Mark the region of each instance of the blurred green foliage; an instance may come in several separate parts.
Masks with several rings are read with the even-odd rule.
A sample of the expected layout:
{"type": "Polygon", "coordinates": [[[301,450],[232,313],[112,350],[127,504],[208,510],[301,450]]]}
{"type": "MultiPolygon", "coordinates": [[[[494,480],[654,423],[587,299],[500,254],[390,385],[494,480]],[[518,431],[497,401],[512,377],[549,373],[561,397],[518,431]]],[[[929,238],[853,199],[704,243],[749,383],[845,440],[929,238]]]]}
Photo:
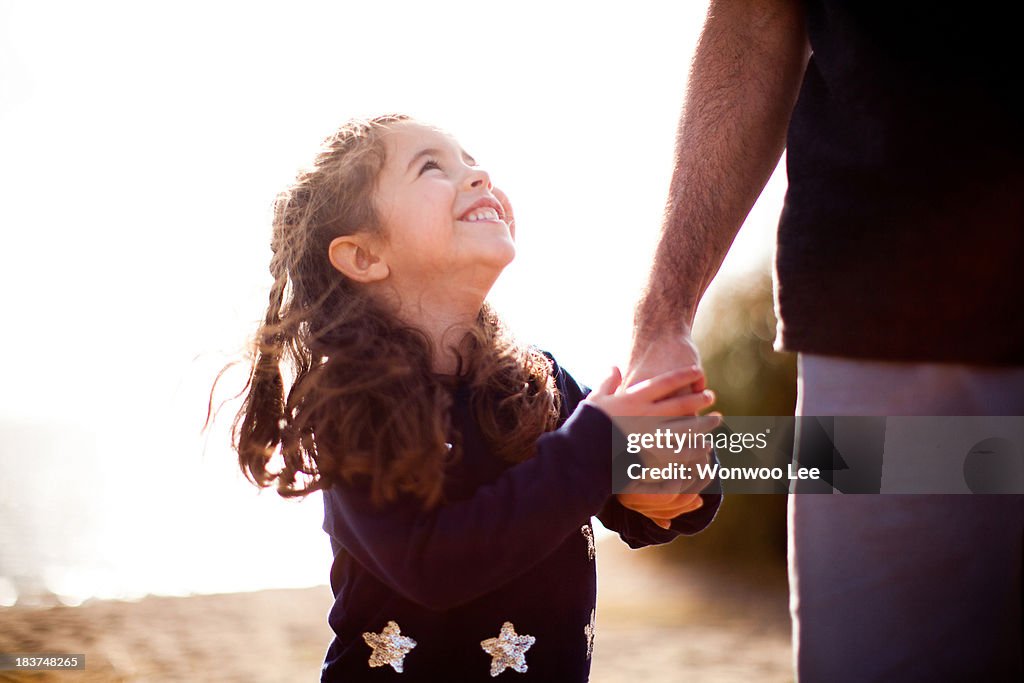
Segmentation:
{"type": "MultiPolygon", "coordinates": [[[[704,303],[694,331],[709,386],[717,395],[715,409],[727,416],[793,416],[796,400],[796,354],[773,351],[776,322],[773,305],[771,276],[764,273],[722,283],[717,295],[704,303]]],[[[686,560],[727,561],[731,566],[743,565],[784,564],[786,551],[786,496],[777,494],[751,495],[727,495],[713,525],[698,535],[681,539],[671,545],[671,556],[686,560]]]]}

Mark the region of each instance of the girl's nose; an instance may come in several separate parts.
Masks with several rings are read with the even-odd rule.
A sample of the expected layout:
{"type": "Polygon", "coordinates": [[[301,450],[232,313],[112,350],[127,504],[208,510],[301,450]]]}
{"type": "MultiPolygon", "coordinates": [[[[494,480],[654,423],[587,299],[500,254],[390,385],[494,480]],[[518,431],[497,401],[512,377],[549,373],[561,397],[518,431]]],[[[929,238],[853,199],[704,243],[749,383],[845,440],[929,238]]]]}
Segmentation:
{"type": "Polygon", "coordinates": [[[484,187],[489,190],[493,187],[488,173],[482,169],[477,168],[473,168],[466,174],[465,183],[467,188],[475,188],[484,187]]]}

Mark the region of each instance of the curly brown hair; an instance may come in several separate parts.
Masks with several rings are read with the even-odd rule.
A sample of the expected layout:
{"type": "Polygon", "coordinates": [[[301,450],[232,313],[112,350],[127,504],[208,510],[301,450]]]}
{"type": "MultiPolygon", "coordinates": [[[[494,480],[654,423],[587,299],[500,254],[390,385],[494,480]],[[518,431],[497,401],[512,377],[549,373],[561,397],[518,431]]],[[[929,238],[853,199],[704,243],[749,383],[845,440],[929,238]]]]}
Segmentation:
{"type": "MultiPolygon", "coordinates": [[[[400,321],[330,264],[327,251],[334,238],[362,231],[379,236],[382,230],[373,202],[377,177],[386,160],[383,136],[390,126],[411,119],[403,114],[347,122],[325,140],[311,167],[300,172],[292,185],[278,195],[274,204],[270,271],[274,279],[264,320],[255,335],[250,353],[251,369],[243,403],[233,423],[232,440],[243,473],[260,488],[275,485],[280,496],[297,497],[361,476],[367,477],[373,498],[379,504],[406,493],[419,498],[427,509],[442,501],[445,467],[461,454],[458,437],[450,432],[451,384],[430,370],[435,348],[425,333],[400,321]],[[279,449],[284,466],[274,472],[267,468],[279,449]],[[286,390],[285,368],[291,379],[286,390]]],[[[517,344],[485,303],[475,325],[457,345],[459,381],[469,386],[471,409],[492,452],[512,463],[532,456],[537,438],[557,424],[559,405],[549,360],[537,350],[517,344]]]]}

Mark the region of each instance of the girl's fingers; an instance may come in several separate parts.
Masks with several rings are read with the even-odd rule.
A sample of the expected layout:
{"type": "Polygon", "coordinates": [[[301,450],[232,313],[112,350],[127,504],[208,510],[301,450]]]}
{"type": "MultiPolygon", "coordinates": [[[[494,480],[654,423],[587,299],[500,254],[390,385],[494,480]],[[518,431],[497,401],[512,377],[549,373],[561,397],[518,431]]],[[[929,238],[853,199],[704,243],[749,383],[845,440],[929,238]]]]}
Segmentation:
{"type": "Polygon", "coordinates": [[[691,367],[665,373],[639,383],[628,389],[629,393],[642,400],[655,401],[672,395],[694,383],[703,380],[703,373],[696,365],[691,367]]]}
{"type": "Polygon", "coordinates": [[[650,518],[670,519],[699,507],[700,493],[648,493],[627,495],[620,500],[629,508],[642,513],[650,518]]]}
{"type": "Polygon", "coordinates": [[[702,421],[702,430],[706,429],[707,432],[712,431],[721,425],[723,417],[722,413],[714,411],[700,418],[702,421]]]}
{"type": "Polygon", "coordinates": [[[722,424],[722,414],[718,412],[712,412],[705,415],[692,418],[697,422],[692,431],[704,433],[709,433],[722,424]]]}
{"type": "Polygon", "coordinates": [[[617,366],[613,366],[610,374],[601,384],[597,391],[597,394],[602,395],[613,395],[622,382],[622,377],[621,372],[617,366]]]}
{"type": "Polygon", "coordinates": [[[678,419],[666,421],[663,425],[677,432],[690,432],[698,434],[706,434],[711,432],[718,428],[722,422],[722,414],[717,412],[713,412],[706,415],[690,416],[682,416],[678,419]]]}
{"type": "MultiPolygon", "coordinates": [[[[642,506],[641,513],[651,518],[657,518],[670,519],[679,514],[679,510],[682,506],[677,504],[675,505],[668,504],[668,505],[646,504],[642,506]]],[[[674,494],[643,494],[651,496],[663,496],[666,498],[675,498],[674,494]]]]}
{"type": "Polygon", "coordinates": [[[672,397],[659,401],[653,405],[654,409],[652,415],[663,416],[689,416],[694,415],[712,405],[715,399],[714,393],[708,389],[699,393],[672,397]]]}

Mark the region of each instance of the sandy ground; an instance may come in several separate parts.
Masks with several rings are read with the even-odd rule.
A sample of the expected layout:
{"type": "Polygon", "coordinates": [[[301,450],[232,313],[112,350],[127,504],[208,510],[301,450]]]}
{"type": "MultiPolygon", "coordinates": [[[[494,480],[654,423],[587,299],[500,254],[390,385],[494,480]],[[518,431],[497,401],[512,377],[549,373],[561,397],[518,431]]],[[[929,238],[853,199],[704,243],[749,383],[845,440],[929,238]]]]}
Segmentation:
{"type": "Polygon", "coordinates": [[[774,683],[793,680],[786,575],[783,567],[753,573],[749,571],[740,574],[721,567],[685,566],[665,563],[659,548],[632,551],[613,538],[599,545],[597,632],[591,678],[592,683],[668,683],[672,682],[721,683],[744,682],[774,683]]]}
{"type": "MultiPolygon", "coordinates": [[[[274,683],[317,680],[322,655],[331,637],[325,618],[332,599],[328,587],[175,598],[149,597],[136,602],[90,601],[79,607],[27,608],[0,608],[0,653],[83,652],[88,660],[84,672],[0,672],[0,681],[150,682],[236,681],[240,683],[274,683]]],[[[778,570],[739,577],[715,568],[666,565],[655,548],[632,552],[616,539],[608,539],[598,544],[599,597],[592,683],[642,682],[646,683],[760,681],[792,681],[785,578],[778,570]]]]}

